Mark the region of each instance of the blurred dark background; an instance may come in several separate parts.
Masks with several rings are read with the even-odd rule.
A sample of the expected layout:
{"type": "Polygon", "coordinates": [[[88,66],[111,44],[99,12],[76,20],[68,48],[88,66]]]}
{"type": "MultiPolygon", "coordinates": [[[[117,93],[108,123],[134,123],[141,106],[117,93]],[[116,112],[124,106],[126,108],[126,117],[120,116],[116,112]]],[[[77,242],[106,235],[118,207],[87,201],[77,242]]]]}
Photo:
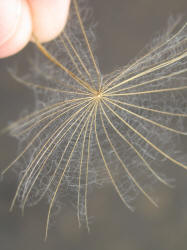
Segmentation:
{"type": "MultiPolygon", "coordinates": [[[[111,186],[103,188],[93,194],[89,200],[89,214],[94,216],[90,226],[92,231],[88,234],[85,230],[78,229],[77,223],[76,212],[71,206],[66,208],[63,212],[59,214],[49,232],[48,241],[44,243],[44,237],[46,213],[48,208],[45,201],[32,208],[27,208],[24,217],[20,216],[20,211],[17,207],[12,214],[8,212],[11,200],[14,194],[16,186],[16,177],[12,172],[8,174],[0,184],[0,249],[3,250],[45,250],[59,249],[66,250],[175,250],[187,250],[187,198],[186,194],[187,186],[187,173],[179,167],[171,170],[170,176],[176,177],[176,186],[174,189],[160,188],[156,191],[160,199],[159,205],[159,209],[154,208],[144,197],[140,197],[136,203],[136,210],[133,214],[124,206],[111,186]]],[[[151,39],[154,34],[165,27],[169,16],[183,14],[185,19],[187,12],[187,0],[94,0],[92,4],[97,25],[97,55],[99,59],[101,71],[104,73],[108,73],[120,66],[124,65],[136,55],[151,39]]],[[[29,50],[29,45],[25,50],[18,55],[11,58],[0,61],[0,128],[6,125],[10,120],[14,120],[25,107],[32,110],[33,102],[32,92],[20,85],[10,78],[7,72],[7,67],[13,62],[19,62],[24,65],[25,58],[29,50]]],[[[13,138],[7,137],[1,137],[0,142],[0,168],[3,169],[16,155],[16,149],[17,143],[13,138]]],[[[184,147],[187,146],[187,142],[184,142],[184,147]]]]}

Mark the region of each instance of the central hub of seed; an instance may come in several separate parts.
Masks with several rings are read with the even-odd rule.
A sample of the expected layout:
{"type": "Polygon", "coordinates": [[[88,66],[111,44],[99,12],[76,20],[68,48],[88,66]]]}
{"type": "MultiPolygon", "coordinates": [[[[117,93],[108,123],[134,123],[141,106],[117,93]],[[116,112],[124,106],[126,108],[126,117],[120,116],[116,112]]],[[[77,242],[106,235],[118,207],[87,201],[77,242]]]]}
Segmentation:
{"type": "Polygon", "coordinates": [[[95,99],[99,101],[102,97],[102,93],[101,92],[97,92],[95,95],[95,99]]]}
{"type": "Polygon", "coordinates": [[[93,96],[93,98],[96,102],[100,102],[103,97],[103,93],[102,90],[94,90],[94,92],[92,92],[93,96]]]}

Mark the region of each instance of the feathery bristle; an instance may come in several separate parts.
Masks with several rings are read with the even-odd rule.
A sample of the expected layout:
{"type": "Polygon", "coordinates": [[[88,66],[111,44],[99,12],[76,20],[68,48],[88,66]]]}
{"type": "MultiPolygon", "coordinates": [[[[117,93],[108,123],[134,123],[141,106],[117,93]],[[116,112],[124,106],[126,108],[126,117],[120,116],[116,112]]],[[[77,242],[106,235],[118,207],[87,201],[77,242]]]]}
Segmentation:
{"type": "Polygon", "coordinates": [[[30,72],[24,77],[19,77],[13,70],[9,71],[16,81],[33,89],[35,96],[37,108],[35,112],[10,125],[5,131],[10,131],[11,135],[17,138],[20,142],[20,153],[14,161],[4,170],[2,174],[16,165],[21,173],[21,178],[11,206],[12,210],[17,199],[21,202],[22,211],[26,205],[32,205],[47,195],[49,202],[49,209],[47,217],[46,238],[48,230],[51,212],[57,200],[61,200],[62,194],[76,194],[77,213],[80,226],[85,223],[88,229],[87,198],[93,187],[110,181],[124,204],[133,210],[133,201],[140,192],[157,207],[157,203],[153,197],[151,188],[156,182],[171,186],[170,181],[164,176],[163,163],[187,169],[186,163],[177,158],[177,144],[173,143],[176,139],[187,135],[187,131],[184,125],[187,117],[186,81],[187,63],[187,23],[176,31],[177,21],[168,30],[164,35],[156,39],[145,55],[144,55],[125,67],[106,76],[102,75],[91,42],[95,42],[92,26],[88,26],[88,9],[84,7],[82,11],[84,1],[73,0],[68,24],[60,36],[54,41],[44,46],[34,37],[35,43],[41,54],[37,52],[31,63],[30,72]]]}

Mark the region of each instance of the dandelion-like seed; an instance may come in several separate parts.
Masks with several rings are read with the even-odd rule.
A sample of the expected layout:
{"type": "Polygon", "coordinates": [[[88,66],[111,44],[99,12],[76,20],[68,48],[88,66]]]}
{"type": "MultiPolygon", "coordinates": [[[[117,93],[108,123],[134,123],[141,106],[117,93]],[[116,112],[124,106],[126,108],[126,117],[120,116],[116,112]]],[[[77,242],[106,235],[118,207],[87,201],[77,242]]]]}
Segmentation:
{"type": "Polygon", "coordinates": [[[131,209],[134,198],[141,193],[157,207],[151,188],[156,181],[171,187],[170,181],[162,174],[163,165],[171,164],[187,169],[187,165],[178,158],[177,144],[170,142],[187,135],[184,125],[187,117],[186,85],[187,59],[187,24],[178,30],[179,20],[173,21],[163,36],[157,37],[145,55],[138,58],[132,63],[123,68],[105,76],[102,75],[94,55],[91,42],[95,42],[92,26],[87,27],[89,12],[88,8],[83,7],[86,3],[81,0],[72,0],[72,9],[66,29],[56,41],[43,46],[33,34],[35,44],[43,55],[36,54],[31,64],[30,73],[24,77],[20,78],[11,70],[10,74],[20,83],[33,88],[36,99],[36,111],[24,117],[12,124],[5,130],[20,140],[20,153],[17,157],[1,174],[16,165],[20,174],[20,180],[11,207],[13,208],[17,199],[19,200],[23,211],[26,204],[34,204],[47,195],[49,202],[49,207],[46,225],[46,238],[49,225],[51,212],[57,202],[62,199],[63,195],[76,194],[77,213],[80,226],[85,223],[89,231],[89,225],[87,211],[87,200],[88,194],[95,185],[110,181],[124,204],[131,209]]]}

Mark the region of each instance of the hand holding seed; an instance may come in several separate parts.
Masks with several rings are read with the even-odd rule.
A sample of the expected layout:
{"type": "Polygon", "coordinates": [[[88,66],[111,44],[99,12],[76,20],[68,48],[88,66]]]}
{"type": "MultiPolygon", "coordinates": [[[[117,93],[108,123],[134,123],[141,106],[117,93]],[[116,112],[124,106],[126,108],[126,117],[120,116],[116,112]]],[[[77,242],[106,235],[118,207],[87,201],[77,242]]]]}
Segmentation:
{"type": "Polygon", "coordinates": [[[61,32],[65,25],[68,13],[69,6],[70,0],[7,0],[5,1],[0,1],[0,58],[8,57],[20,51],[31,39],[32,33],[34,33],[41,42],[46,42],[56,37],[61,32]]]}

